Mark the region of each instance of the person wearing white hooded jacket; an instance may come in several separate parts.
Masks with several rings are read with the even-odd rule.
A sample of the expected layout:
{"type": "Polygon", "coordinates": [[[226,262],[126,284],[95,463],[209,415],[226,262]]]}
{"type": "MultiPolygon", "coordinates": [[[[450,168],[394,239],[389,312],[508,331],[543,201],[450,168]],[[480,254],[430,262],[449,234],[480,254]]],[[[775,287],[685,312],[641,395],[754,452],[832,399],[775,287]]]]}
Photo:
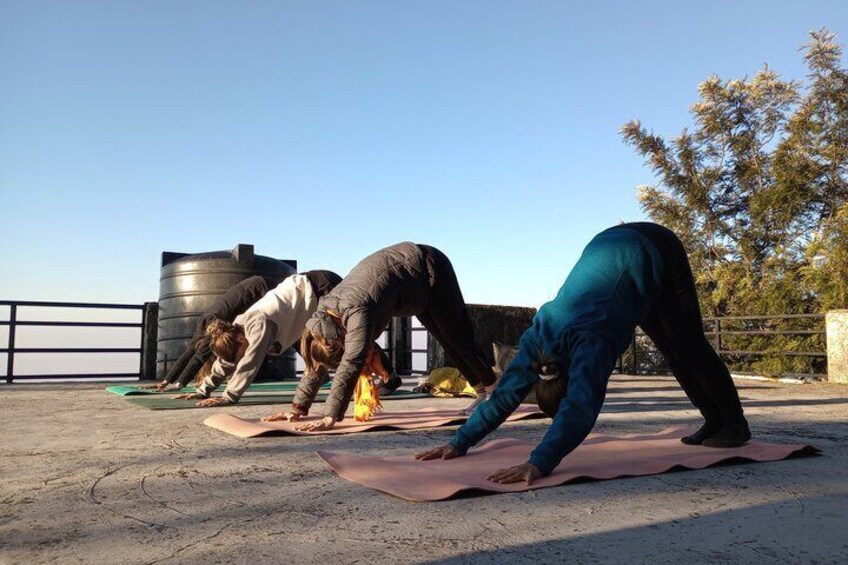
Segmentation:
{"type": "Polygon", "coordinates": [[[284,351],[298,342],[307,321],[316,310],[319,298],[329,292],[342,280],[340,276],[330,271],[310,271],[305,273],[291,276],[267,293],[231,323],[223,320],[212,320],[207,327],[207,335],[216,358],[210,373],[194,393],[179,395],[174,398],[181,399],[198,399],[198,407],[211,407],[237,403],[250,385],[267,355],[284,351]],[[211,393],[219,387],[229,376],[229,381],[221,398],[210,398],[211,393]]]}

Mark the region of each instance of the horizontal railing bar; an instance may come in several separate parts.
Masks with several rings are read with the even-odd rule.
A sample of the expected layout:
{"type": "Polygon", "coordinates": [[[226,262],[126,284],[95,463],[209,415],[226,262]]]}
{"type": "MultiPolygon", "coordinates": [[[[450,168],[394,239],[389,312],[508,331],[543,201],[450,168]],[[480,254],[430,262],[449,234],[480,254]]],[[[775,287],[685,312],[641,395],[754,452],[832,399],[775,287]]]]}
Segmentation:
{"type": "Polygon", "coordinates": [[[122,309],[143,310],[144,306],[136,304],[120,304],[98,303],[53,302],[31,301],[16,301],[0,300],[0,306],[38,307],[75,308],[102,309],[122,309]]]}
{"type": "Polygon", "coordinates": [[[772,331],[768,330],[752,330],[748,331],[740,330],[728,331],[723,330],[719,331],[714,331],[706,332],[710,335],[826,335],[826,331],[814,330],[776,330],[772,331]]]}
{"type": "MultiPolygon", "coordinates": [[[[130,322],[80,322],[58,321],[16,321],[14,325],[19,326],[46,327],[114,327],[119,328],[123,327],[140,328],[144,326],[140,323],[130,322]]],[[[0,321],[0,326],[7,326],[11,323],[7,321],[0,321]]]]}
{"type": "Polygon", "coordinates": [[[782,319],[825,319],[825,314],[787,314],[785,315],[763,315],[741,316],[728,316],[703,318],[703,321],[708,322],[731,320],[759,320],[782,319]]]}
{"type": "Polygon", "coordinates": [[[766,356],[770,355],[781,356],[794,356],[817,357],[826,357],[827,355],[825,352],[787,351],[776,352],[772,351],[767,352],[761,351],[743,351],[721,350],[716,353],[730,355],[757,355],[766,356]]]}
{"type": "MultiPolygon", "coordinates": [[[[21,348],[16,347],[12,350],[15,354],[22,353],[142,353],[142,348],[21,348]]],[[[11,351],[7,348],[0,348],[0,353],[8,353],[11,351]]]]}
{"type": "Polygon", "coordinates": [[[58,374],[14,375],[14,381],[26,380],[69,379],[101,379],[124,378],[139,378],[139,373],[114,373],[92,374],[58,374]]]}
{"type": "MultiPolygon", "coordinates": [[[[822,357],[826,357],[827,353],[823,351],[819,352],[803,351],[751,351],[729,350],[721,349],[723,350],[716,350],[717,353],[731,355],[773,355],[796,356],[822,357]]],[[[649,353],[659,354],[658,350],[651,347],[645,348],[638,348],[634,351],[630,349],[627,351],[638,356],[643,356],[649,353]]]]}

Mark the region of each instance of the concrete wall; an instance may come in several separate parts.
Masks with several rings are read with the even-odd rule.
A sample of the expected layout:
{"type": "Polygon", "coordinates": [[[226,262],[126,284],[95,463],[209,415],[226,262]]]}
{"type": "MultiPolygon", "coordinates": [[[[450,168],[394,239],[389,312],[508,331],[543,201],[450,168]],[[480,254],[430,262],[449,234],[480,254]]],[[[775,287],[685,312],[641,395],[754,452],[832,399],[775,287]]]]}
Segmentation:
{"type": "MultiPolygon", "coordinates": [[[[532,319],[536,312],[536,308],[492,305],[468,305],[468,310],[475,332],[475,343],[487,362],[490,366],[494,364],[494,357],[492,349],[492,342],[498,342],[509,345],[517,345],[520,337],[527,328],[531,326],[532,319]]],[[[446,358],[444,351],[441,346],[435,339],[431,338],[428,342],[427,362],[428,370],[444,366],[452,366],[451,360],[446,358]]]]}
{"type": "Polygon", "coordinates": [[[839,383],[848,384],[848,310],[836,310],[826,313],[828,381],[839,383]]]}

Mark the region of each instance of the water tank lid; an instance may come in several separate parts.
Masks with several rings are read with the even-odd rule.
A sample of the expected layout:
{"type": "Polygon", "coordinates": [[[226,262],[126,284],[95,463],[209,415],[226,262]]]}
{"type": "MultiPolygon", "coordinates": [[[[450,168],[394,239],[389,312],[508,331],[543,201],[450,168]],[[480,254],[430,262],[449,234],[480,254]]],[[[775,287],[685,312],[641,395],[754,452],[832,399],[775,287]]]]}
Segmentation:
{"type": "Polygon", "coordinates": [[[190,255],[186,253],[170,252],[162,252],[161,261],[161,267],[164,267],[169,264],[181,258],[190,255]]]}
{"type": "Polygon", "coordinates": [[[252,263],[254,258],[254,246],[249,244],[243,244],[239,243],[232,251],[232,255],[236,262],[241,263],[252,263]]]}
{"type": "MultiPolygon", "coordinates": [[[[199,253],[195,254],[163,251],[161,261],[161,268],[187,257],[191,260],[224,259],[231,258],[240,264],[247,265],[252,265],[256,258],[253,245],[249,244],[239,244],[230,251],[218,251],[199,253]]],[[[276,259],[297,271],[297,261],[292,259],[276,259]]]]}

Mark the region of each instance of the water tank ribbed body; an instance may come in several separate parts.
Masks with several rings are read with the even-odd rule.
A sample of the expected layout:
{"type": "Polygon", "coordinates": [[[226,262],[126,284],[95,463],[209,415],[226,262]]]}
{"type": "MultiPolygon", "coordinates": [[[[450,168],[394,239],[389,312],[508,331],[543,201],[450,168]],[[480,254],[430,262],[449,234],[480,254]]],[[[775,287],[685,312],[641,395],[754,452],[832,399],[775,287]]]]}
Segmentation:
{"type": "MultiPolygon", "coordinates": [[[[297,272],[296,260],[280,260],[254,254],[252,245],[241,244],[231,251],[219,251],[194,254],[163,252],[160,277],[159,312],[157,347],[157,380],[162,379],[169,368],[185,350],[192,338],[199,317],[214,305],[218,298],[235,284],[250,277],[258,275],[280,282],[290,275],[297,272]]],[[[279,356],[266,358],[286,378],[296,378],[296,358],[293,348],[279,356]]]]}

